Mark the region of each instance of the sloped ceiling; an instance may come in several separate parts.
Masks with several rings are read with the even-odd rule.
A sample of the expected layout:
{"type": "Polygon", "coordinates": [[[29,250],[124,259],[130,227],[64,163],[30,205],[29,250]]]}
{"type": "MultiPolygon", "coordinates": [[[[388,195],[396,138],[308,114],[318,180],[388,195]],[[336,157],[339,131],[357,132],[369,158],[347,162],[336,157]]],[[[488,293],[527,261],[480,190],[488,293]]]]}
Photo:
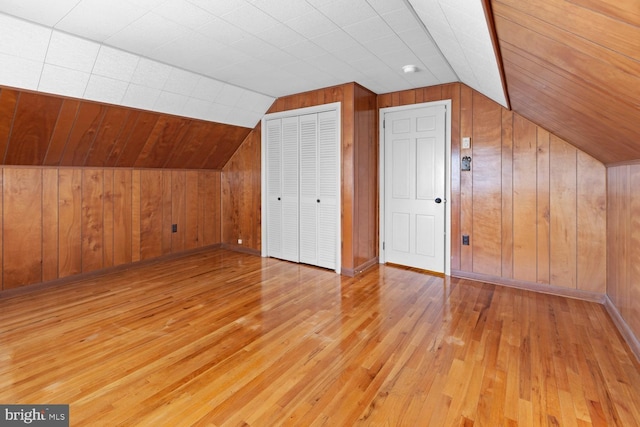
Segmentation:
{"type": "Polygon", "coordinates": [[[512,108],[522,115],[537,123],[606,164],[612,164],[640,159],[640,0],[492,0],[491,4],[505,71],[507,87],[512,108]]]}
{"type": "Polygon", "coordinates": [[[277,97],[355,81],[376,94],[461,81],[506,106],[506,102],[481,0],[224,0],[0,0],[0,55],[0,85],[28,89],[253,128],[277,97]],[[406,74],[401,67],[412,64],[418,72],[406,74]],[[429,25],[433,25],[437,41],[431,36],[429,25]],[[434,11],[436,19],[427,20],[434,11]]]}

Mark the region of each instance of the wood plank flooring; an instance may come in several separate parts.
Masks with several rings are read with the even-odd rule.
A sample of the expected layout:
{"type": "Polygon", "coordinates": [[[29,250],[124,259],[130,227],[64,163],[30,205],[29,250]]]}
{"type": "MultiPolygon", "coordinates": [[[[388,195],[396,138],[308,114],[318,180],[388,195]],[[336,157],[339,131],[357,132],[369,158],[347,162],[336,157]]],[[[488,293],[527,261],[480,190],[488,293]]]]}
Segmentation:
{"type": "Polygon", "coordinates": [[[602,305],[462,280],[436,277],[398,267],[376,266],[357,278],[346,278],[321,269],[217,249],[164,262],[13,296],[0,296],[0,403],[69,403],[72,426],[273,426],[284,425],[371,426],[640,426],[640,366],[622,340],[602,305]]]}

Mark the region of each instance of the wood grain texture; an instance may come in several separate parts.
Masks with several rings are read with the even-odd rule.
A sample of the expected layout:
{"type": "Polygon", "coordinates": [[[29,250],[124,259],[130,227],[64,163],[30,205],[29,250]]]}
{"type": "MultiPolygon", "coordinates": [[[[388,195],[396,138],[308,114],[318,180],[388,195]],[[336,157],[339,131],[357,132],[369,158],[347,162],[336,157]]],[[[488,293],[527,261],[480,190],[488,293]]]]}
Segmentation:
{"type": "Polygon", "coordinates": [[[464,280],[433,277],[414,271],[378,265],[352,280],[312,267],[217,249],[76,283],[0,299],[0,332],[8,357],[0,359],[0,400],[21,403],[57,400],[69,402],[72,424],[87,425],[98,419],[105,425],[365,425],[630,426],[640,423],[640,367],[601,305],[464,280]]]}
{"type": "Polygon", "coordinates": [[[577,284],[577,188],[577,150],[565,142],[552,135],[550,139],[550,258],[550,280],[552,285],[576,288],[577,284]]]}
{"type": "Polygon", "coordinates": [[[82,187],[81,196],[82,216],[81,220],[82,230],[82,272],[88,272],[98,270],[104,268],[104,171],[101,169],[82,169],[82,187]]]}
{"type": "Polygon", "coordinates": [[[132,239],[133,235],[132,222],[132,216],[133,212],[132,203],[132,196],[134,189],[132,181],[132,171],[127,169],[114,169],[113,204],[113,257],[115,266],[132,263],[132,239]]]}
{"type": "Polygon", "coordinates": [[[145,169],[140,171],[140,256],[142,260],[157,257],[163,255],[163,228],[164,224],[163,219],[163,171],[159,170],[149,170],[145,169]]]}
{"type": "Polygon", "coordinates": [[[184,225],[185,229],[185,249],[194,249],[201,246],[199,236],[199,198],[201,194],[199,190],[199,174],[195,171],[186,171],[185,182],[185,221],[184,225]]]}
{"type": "Polygon", "coordinates": [[[97,133],[94,141],[82,166],[107,166],[108,159],[121,136],[123,130],[128,122],[129,116],[133,110],[122,107],[110,106],[105,113],[104,118],[97,133]]]}
{"type": "Polygon", "coordinates": [[[460,171],[461,151],[461,125],[460,118],[461,114],[460,97],[461,85],[456,83],[442,86],[440,94],[443,100],[451,99],[451,202],[451,237],[450,241],[451,247],[451,255],[450,264],[452,270],[460,270],[461,237],[461,175],[460,171]]]}
{"type": "Polygon", "coordinates": [[[59,196],[58,200],[59,208],[59,265],[58,270],[60,278],[82,273],[82,170],[78,169],[65,168],[59,170],[59,196]]]}
{"type": "Polygon", "coordinates": [[[115,169],[104,169],[103,172],[104,179],[103,188],[103,204],[104,208],[103,213],[103,268],[109,268],[114,266],[114,226],[115,222],[114,217],[114,185],[115,169]]]}
{"type": "Polygon", "coordinates": [[[637,189],[640,184],[640,165],[627,165],[608,168],[607,173],[607,280],[607,294],[615,307],[636,337],[640,336],[640,311],[637,302],[640,297],[640,283],[637,279],[638,267],[637,259],[640,254],[640,234],[638,230],[640,214],[640,198],[637,189]]]}
{"type": "MultiPolygon", "coordinates": [[[[464,234],[470,237],[470,245],[461,245],[460,264],[461,270],[468,271],[473,271],[473,243],[474,239],[473,234],[473,171],[461,171],[460,176],[460,225],[461,235],[452,237],[462,240],[464,234]]],[[[461,91],[460,114],[460,138],[467,137],[473,138],[473,90],[467,86],[461,85],[461,91]]],[[[471,156],[473,164],[473,147],[475,147],[475,140],[474,138],[470,149],[460,149],[460,157],[471,156]]],[[[474,169],[475,165],[472,164],[470,168],[474,169]]]]}
{"type": "Polygon", "coordinates": [[[10,165],[42,165],[44,161],[55,126],[62,103],[60,98],[26,92],[21,94],[15,113],[11,131],[11,135],[4,159],[4,163],[10,165]]]}
{"type": "Polygon", "coordinates": [[[20,92],[11,89],[1,88],[0,86],[0,157],[2,161],[4,165],[4,157],[8,146],[11,133],[12,124],[15,113],[20,92]]]}
{"type": "Polygon", "coordinates": [[[537,229],[535,225],[537,221],[537,130],[535,125],[516,114],[513,123],[513,137],[514,141],[513,162],[513,240],[514,278],[518,280],[537,282],[537,229]]]}
{"type": "Polygon", "coordinates": [[[52,166],[60,164],[70,134],[76,119],[80,105],[80,100],[64,99],[55,125],[43,164],[46,166],[52,166]]]}
{"type": "Polygon", "coordinates": [[[186,198],[186,173],[182,171],[171,171],[171,194],[172,208],[171,213],[172,223],[177,225],[177,232],[171,233],[171,252],[179,252],[185,250],[186,246],[186,219],[187,215],[186,198]]]}
{"type": "MultiPolygon", "coordinates": [[[[514,260],[517,245],[514,245],[514,240],[517,241],[516,232],[514,225],[516,213],[518,206],[513,204],[518,202],[514,189],[515,183],[517,179],[513,177],[516,172],[514,167],[516,154],[514,152],[514,117],[513,113],[503,109],[502,114],[501,138],[502,144],[501,158],[502,170],[501,184],[502,200],[502,261],[501,259],[502,268],[501,277],[508,278],[514,278],[514,260]]],[[[519,138],[517,134],[515,138],[519,138]]]]}
{"type": "Polygon", "coordinates": [[[502,118],[500,106],[487,98],[476,92],[473,95],[473,155],[471,176],[473,180],[473,237],[470,242],[473,247],[473,272],[501,276],[501,252],[502,248],[501,221],[501,124],[502,118]]]}
{"type": "Polygon", "coordinates": [[[57,169],[48,168],[42,170],[42,275],[42,281],[49,281],[59,278],[59,206],[58,200],[59,198],[59,178],[57,169]]]}
{"type": "Polygon", "coordinates": [[[2,235],[3,253],[3,289],[9,289],[42,282],[42,171],[38,169],[21,169],[5,168],[3,172],[3,231],[2,235]]]}
{"type": "Polygon", "coordinates": [[[103,119],[106,112],[106,107],[96,103],[81,103],[78,110],[74,124],[69,134],[63,155],[60,162],[60,166],[84,166],[86,158],[100,128],[103,119]]]}
{"type": "Polygon", "coordinates": [[[636,0],[609,1],[577,0],[537,0],[525,2],[514,0],[492,0],[491,4],[498,36],[512,108],[521,115],[543,126],[550,131],[606,164],[637,159],[640,155],[640,147],[634,142],[640,129],[635,113],[640,97],[640,75],[637,64],[640,57],[640,36],[639,13],[636,0]]]}

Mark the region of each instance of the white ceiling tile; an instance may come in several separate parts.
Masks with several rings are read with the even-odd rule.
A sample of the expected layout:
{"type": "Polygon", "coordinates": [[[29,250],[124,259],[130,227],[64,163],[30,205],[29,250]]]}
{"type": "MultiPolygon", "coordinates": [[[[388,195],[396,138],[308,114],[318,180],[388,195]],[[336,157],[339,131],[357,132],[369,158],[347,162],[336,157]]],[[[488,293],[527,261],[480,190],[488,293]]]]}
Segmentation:
{"type": "Polygon", "coordinates": [[[0,14],[0,52],[5,54],[36,61],[44,61],[52,30],[48,28],[15,18],[6,15],[0,14]]]}
{"type": "Polygon", "coordinates": [[[215,19],[193,30],[220,43],[227,45],[242,39],[247,35],[247,32],[230,23],[220,19],[215,19]]]}
{"type": "Polygon", "coordinates": [[[20,0],[3,0],[0,4],[0,8],[4,13],[8,14],[52,27],[71,10],[78,2],[78,0],[67,0],[45,1],[39,2],[20,0]]]}
{"type": "Polygon", "coordinates": [[[136,52],[143,55],[149,55],[156,49],[169,42],[184,36],[189,32],[187,28],[155,13],[148,13],[137,20],[106,39],[104,43],[132,52],[136,52]]]}
{"type": "Polygon", "coordinates": [[[336,0],[332,1],[320,0],[316,1],[312,0],[308,2],[312,4],[333,22],[339,26],[346,26],[371,18],[377,15],[373,8],[364,0],[353,0],[347,1],[336,0]]]}
{"type": "Polygon", "coordinates": [[[167,81],[171,72],[173,67],[147,58],[141,57],[131,79],[131,83],[138,85],[145,86],[149,88],[162,89],[167,81]]]}
{"type": "Polygon", "coordinates": [[[225,84],[221,82],[207,77],[201,76],[191,93],[190,96],[199,99],[213,101],[217,96],[225,84]]]}
{"type": "Polygon", "coordinates": [[[91,100],[113,104],[121,104],[123,98],[128,86],[128,83],[123,81],[93,74],[90,78],[83,98],[91,100]]]}
{"type": "Polygon", "coordinates": [[[252,5],[248,3],[226,14],[222,15],[222,19],[251,34],[257,34],[270,28],[280,24],[280,22],[270,16],[266,13],[252,5]]]}
{"type": "Polygon", "coordinates": [[[222,1],[200,0],[187,0],[191,3],[207,11],[216,16],[219,16],[230,12],[245,5],[247,2],[244,0],[226,0],[222,1]]]}
{"type": "Polygon", "coordinates": [[[152,110],[161,92],[159,89],[135,84],[129,84],[129,85],[123,99],[123,104],[131,107],[149,110],[152,110]]]}
{"type": "Polygon", "coordinates": [[[284,48],[307,39],[292,29],[286,26],[275,26],[256,34],[256,36],[269,43],[277,47],[284,48]]]}
{"type": "Polygon", "coordinates": [[[98,43],[74,36],[58,31],[53,31],[47,52],[45,61],[46,63],[80,71],[90,73],[94,66],[100,47],[98,43]]]}
{"type": "Polygon", "coordinates": [[[333,51],[338,45],[342,48],[347,48],[353,46],[361,46],[350,35],[345,32],[341,30],[334,30],[336,31],[329,32],[313,38],[310,41],[316,44],[322,48],[326,51],[333,51]]]}
{"type": "Polygon", "coordinates": [[[394,36],[395,34],[383,20],[380,16],[375,16],[375,17],[344,27],[344,30],[356,40],[362,43],[383,38],[389,36],[394,36]]]}
{"type": "Polygon", "coordinates": [[[381,15],[387,13],[391,12],[395,10],[407,8],[403,0],[367,0],[367,1],[377,13],[381,15]]]}
{"type": "Polygon", "coordinates": [[[422,30],[422,26],[421,24],[413,13],[407,9],[399,9],[382,15],[383,20],[397,33],[418,29],[422,30]]]}
{"type": "Polygon", "coordinates": [[[173,21],[188,28],[194,29],[209,22],[214,17],[210,13],[199,7],[194,5],[186,0],[168,0],[152,10],[157,14],[173,21]]]}
{"type": "Polygon", "coordinates": [[[81,98],[84,94],[89,81],[90,73],[62,67],[54,65],[45,64],[43,68],[38,87],[39,91],[72,97],[81,98]]]}
{"type": "Polygon", "coordinates": [[[314,8],[305,1],[284,1],[262,0],[252,0],[253,5],[279,21],[284,22],[289,20],[306,14],[314,11],[314,8]]]}
{"type": "Polygon", "coordinates": [[[189,96],[197,84],[199,83],[201,76],[192,72],[176,68],[173,68],[164,86],[164,91],[182,95],[189,96]]]}
{"type": "Polygon", "coordinates": [[[227,116],[229,115],[230,107],[220,104],[214,102],[209,109],[206,116],[206,119],[216,122],[224,123],[228,123],[227,116]]]}
{"type": "Polygon", "coordinates": [[[294,57],[300,59],[305,59],[311,57],[318,56],[326,53],[326,51],[320,47],[308,40],[307,40],[288,46],[283,49],[294,57]]]}
{"type": "Polygon", "coordinates": [[[93,74],[129,82],[131,79],[139,61],[139,56],[114,48],[108,46],[102,45],[99,51],[92,73],[93,74]]]}
{"type": "Polygon", "coordinates": [[[141,17],[147,12],[145,9],[133,5],[125,0],[111,0],[107,2],[103,0],[83,0],[66,15],[60,20],[56,26],[57,29],[74,34],[81,34],[85,37],[97,41],[102,42],[141,17]]]}
{"type": "Polygon", "coordinates": [[[250,128],[254,128],[260,121],[262,117],[262,114],[236,108],[232,108],[229,112],[227,116],[228,122],[239,126],[250,128]]]}
{"type": "Polygon", "coordinates": [[[1,85],[32,90],[36,91],[41,74],[43,63],[38,61],[7,55],[0,52],[0,63],[3,64],[0,68],[0,83],[1,85]]]}
{"type": "Polygon", "coordinates": [[[162,91],[155,102],[154,109],[158,111],[176,115],[181,115],[183,108],[187,101],[189,97],[182,95],[178,94],[164,91],[162,91]]]}
{"type": "Polygon", "coordinates": [[[213,103],[205,100],[193,98],[188,98],[186,102],[183,107],[181,114],[188,117],[192,117],[200,119],[205,119],[213,103]]]}
{"type": "Polygon", "coordinates": [[[238,99],[242,94],[243,90],[237,87],[227,84],[226,83],[213,101],[216,103],[225,105],[229,106],[233,106],[237,105],[238,99]]]}
{"type": "Polygon", "coordinates": [[[286,21],[286,25],[308,39],[340,29],[334,23],[318,11],[313,11],[286,21]]]}

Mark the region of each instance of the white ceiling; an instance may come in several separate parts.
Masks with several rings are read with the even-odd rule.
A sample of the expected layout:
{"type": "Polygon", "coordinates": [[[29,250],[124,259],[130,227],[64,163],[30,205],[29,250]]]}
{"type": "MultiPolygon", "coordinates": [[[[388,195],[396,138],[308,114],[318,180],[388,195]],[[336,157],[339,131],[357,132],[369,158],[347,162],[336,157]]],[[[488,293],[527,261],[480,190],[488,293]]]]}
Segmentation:
{"type": "Polygon", "coordinates": [[[277,97],[355,81],[378,94],[459,81],[468,85],[506,107],[506,100],[481,0],[54,0],[0,0],[0,85],[22,88],[249,127],[253,127],[277,97]],[[402,65],[415,64],[419,72],[405,75],[402,65]]]}

